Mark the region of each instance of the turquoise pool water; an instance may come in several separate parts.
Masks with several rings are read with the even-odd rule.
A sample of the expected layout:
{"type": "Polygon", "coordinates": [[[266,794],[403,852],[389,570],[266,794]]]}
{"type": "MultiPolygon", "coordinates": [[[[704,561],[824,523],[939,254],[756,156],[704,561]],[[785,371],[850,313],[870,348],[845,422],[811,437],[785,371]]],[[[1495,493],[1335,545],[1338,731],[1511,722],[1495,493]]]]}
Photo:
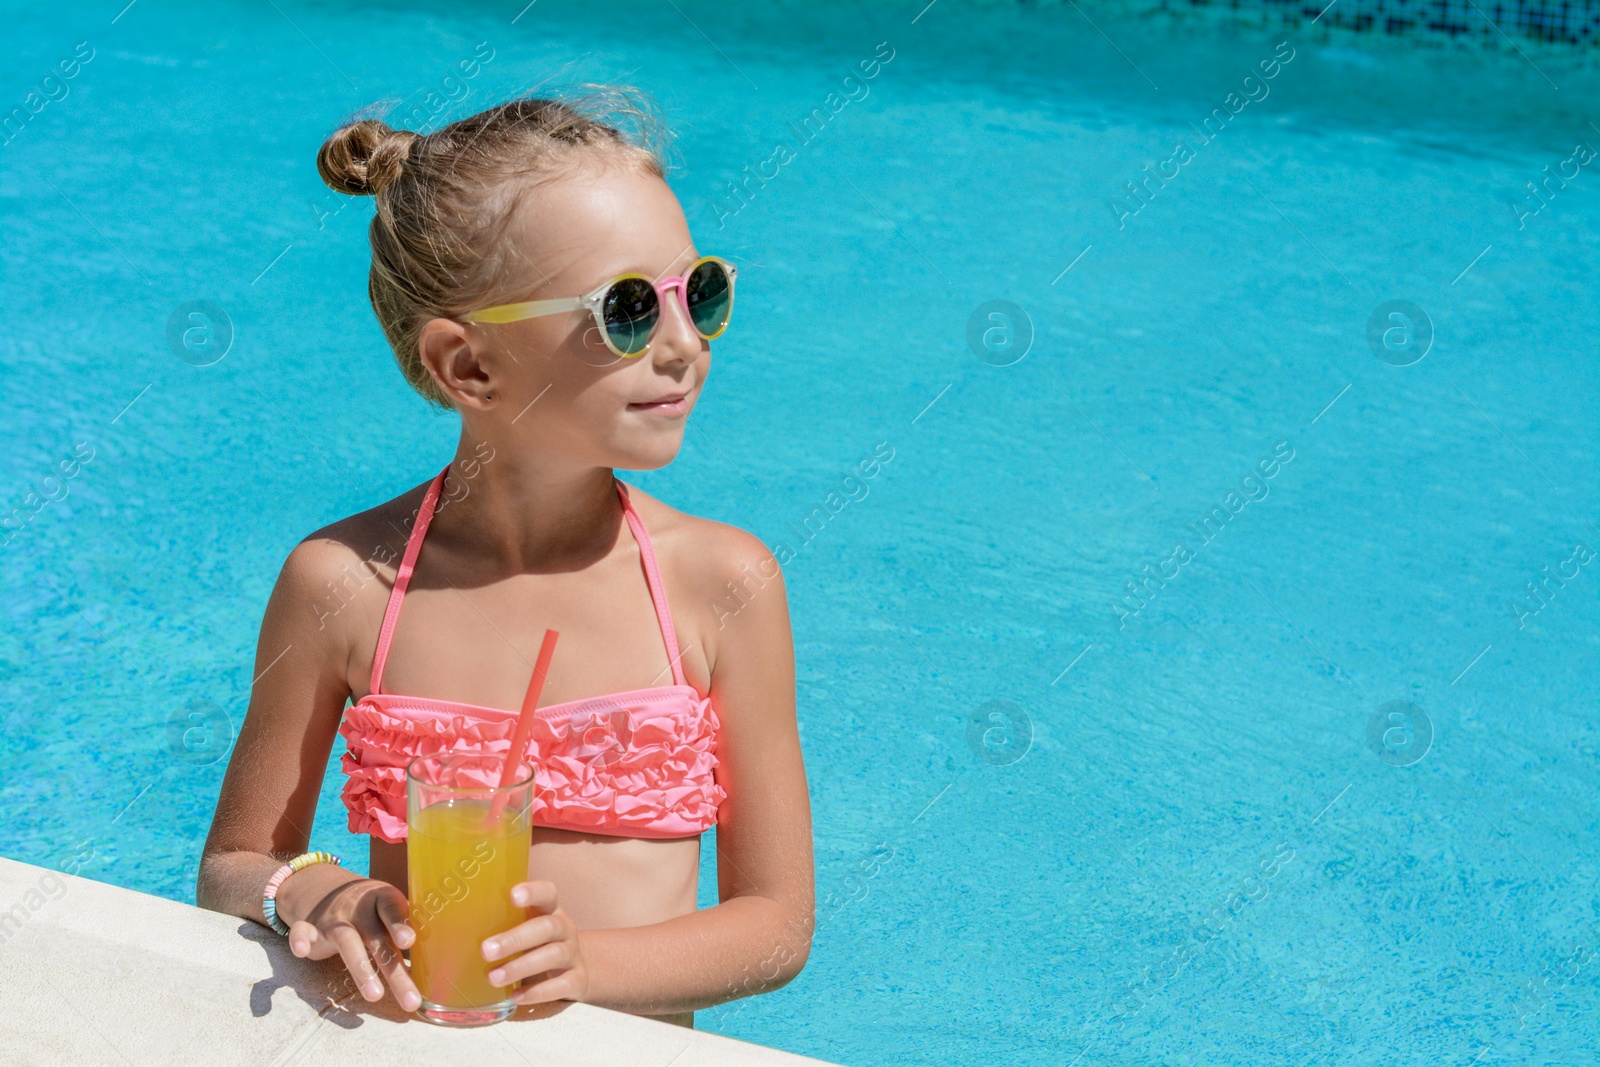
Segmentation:
{"type": "MultiPolygon", "coordinates": [[[[367,201],[342,201],[315,177],[315,148],[342,116],[386,98],[414,123],[453,118],[543,81],[632,80],[658,96],[681,136],[676,187],[701,246],[740,264],[742,306],[676,463],[631,479],[672,503],[785,543],[817,846],[818,932],[808,969],[783,991],[700,1013],[700,1027],[849,1064],[1306,1064],[1595,1063],[1600,933],[1595,844],[1600,689],[1596,179],[1578,146],[1600,149],[1593,60],[1526,42],[1500,51],[1348,36],[1207,15],[1146,17],[1109,5],[793,5],[729,14],[708,3],[626,6],[602,21],[567,3],[465,5],[445,16],[398,5],[111,3],[66,10],[12,6],[4,107],[27,106],[0,149],[4,507],[0,698],[5,717],[2,854],[187,901],[232,731],[245,707],[260,613],[282,557],[305,532],[420,483],[451,454],[456,421],[431,414],[400,380],[365,299],[367,201]],[[846,481],[861,460],[893,451],[870,481],[846,481]]],[[[318,846],[356,857],[330,777],[314,834],[318,846]]],[[[709,839],[701,902],[716,901],[709,839]]]]}

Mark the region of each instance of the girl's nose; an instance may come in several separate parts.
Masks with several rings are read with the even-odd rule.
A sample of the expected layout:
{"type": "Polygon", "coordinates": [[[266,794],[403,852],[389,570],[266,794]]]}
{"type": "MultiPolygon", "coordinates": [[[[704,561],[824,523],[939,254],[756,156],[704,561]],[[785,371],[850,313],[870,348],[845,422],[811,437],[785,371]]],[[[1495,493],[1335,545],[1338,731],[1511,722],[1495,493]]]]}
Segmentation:
{"type": "Polygon", "coordinates": [[[682,282],[669,286],[662,298],[662,317],[650,347],[657,365],[689,364],[699,357],[702,340],[689,317],[680,294],[682,282]]]}

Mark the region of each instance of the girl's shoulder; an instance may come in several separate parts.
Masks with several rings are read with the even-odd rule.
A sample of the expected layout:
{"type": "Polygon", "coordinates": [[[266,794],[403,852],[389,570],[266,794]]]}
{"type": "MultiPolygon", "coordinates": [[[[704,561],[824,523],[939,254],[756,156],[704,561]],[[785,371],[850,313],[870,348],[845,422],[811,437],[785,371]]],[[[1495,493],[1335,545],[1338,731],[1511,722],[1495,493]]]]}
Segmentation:
{"type": "Polygon", "coordinates": [[[426,482],[388,501],[328,524],[305,535],[290,555],[305,555],[307,563],[320,569],[361,562],[368,565],[368,570],[397,570],[427,488],[426,482]]]}
{"type": "Polygon", "coordinates": [[[699,692],[721,691],[719,709],[726,727],[736,720],[745,725],[733,732],[748,736],[777,736],[769,733],[748,735],[745,726],[768,732],[793,728],[793,642],[787,592],[778,558],[756,535],[733,525],[688,514],[630,488],[630,496],[654,548],[674,620],[686,676],[699,692]]]}
{"type": "Polygon", "coordinates": [[[654,548],[674,618],[688,678],[705,693],[718,677],[741,693],[739,677],[782,678],[785,656],[792,662],[790,623],[787,595],[778,559],[757,536],[736,526],[688,514],[630,487],[630,496],[654,548]]]}
{"type": "Polygon", "coordinates": [[[692,595],[727,596],[727,582],[739,583],[755,572],[765,581],[781,581],[781,570],[773,553],[757,536],[736,526],[682,512],[629,484],[629,496],[646,529],[667,584],[692,595]]]}
{"type": "MultiPolygon", "coordinates": [[[[375,609],[380,615],[405,551],[407,540],[427,487],[425,483],[372,508],[335,521],[305,535],[287,555],[278,581],[285,594],[305,602],[316,619],[317,631],[325,631],[336,618],[345,623],[369,614],[375,609]]],[[[335,633],[346,627],[336,626],[335,633]]]]}

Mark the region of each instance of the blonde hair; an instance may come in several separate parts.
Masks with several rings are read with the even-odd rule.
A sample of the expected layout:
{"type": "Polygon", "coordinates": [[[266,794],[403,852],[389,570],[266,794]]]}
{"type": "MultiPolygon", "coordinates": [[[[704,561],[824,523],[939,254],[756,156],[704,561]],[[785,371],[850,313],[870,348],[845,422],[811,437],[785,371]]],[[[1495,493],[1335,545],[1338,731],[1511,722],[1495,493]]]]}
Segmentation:
{"type": "Polygon", "coordinates": [[[372,258],[368,289],[372,305],[406,380],[429,402],[444,409],[452,406],[422,362],[418,341],[422,326],[433,317],[456,317],[473,309],[506,302],[526,292],[530,280],[528,265],[508,262],[520,256],[504,235],[507,225],[526,193],[541,184],[583,172],[585,167],[618,166],[665,178],[670,134],[650,98],[625,86],[583,85],[584,94],[569,99],[525,98],[511,100],[426,134],[394,129],[376,118],[352,121],[329,136],[317,155],[318,173],[333,190],[350,195],[374,195],[377,209],[370,228],[372,258]]]}

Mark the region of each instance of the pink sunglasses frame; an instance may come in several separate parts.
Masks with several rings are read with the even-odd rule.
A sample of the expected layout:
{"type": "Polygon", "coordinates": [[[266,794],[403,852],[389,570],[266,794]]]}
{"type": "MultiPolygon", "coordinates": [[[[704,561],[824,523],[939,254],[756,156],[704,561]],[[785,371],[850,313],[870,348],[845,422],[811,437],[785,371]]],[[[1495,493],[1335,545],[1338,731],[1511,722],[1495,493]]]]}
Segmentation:
{"type": "Polygon", "coordinates": [[[678,302],[693,325],[693,316],[688,304],[687,279],[705,262],[715,262],[722,266],[728,277],[728,304],[722,325],[713,333],[707,334],[695,326],[696,331],[703,339],[712,340],[721,335],[731,321],[737,273],[736,265],[719,256],[707,255],[696,260],[680,275],[656,280],[640,272],[629,272],[616,276],[581,296],[511,303],[477,310],[461,316],[460,321],[475,324],[500,324],[584,309],[590,312],[607,347],[620,358],[631,359],[645,355],[653,342],[653,334],[665,316],[658,316],[644,347],[635,353],[622,352],[612,341],[603,313],[603,298],[615,284],[631,278],[640,278],[653,286],[663,307],[671,290],[676,289],[678,302]]]}

